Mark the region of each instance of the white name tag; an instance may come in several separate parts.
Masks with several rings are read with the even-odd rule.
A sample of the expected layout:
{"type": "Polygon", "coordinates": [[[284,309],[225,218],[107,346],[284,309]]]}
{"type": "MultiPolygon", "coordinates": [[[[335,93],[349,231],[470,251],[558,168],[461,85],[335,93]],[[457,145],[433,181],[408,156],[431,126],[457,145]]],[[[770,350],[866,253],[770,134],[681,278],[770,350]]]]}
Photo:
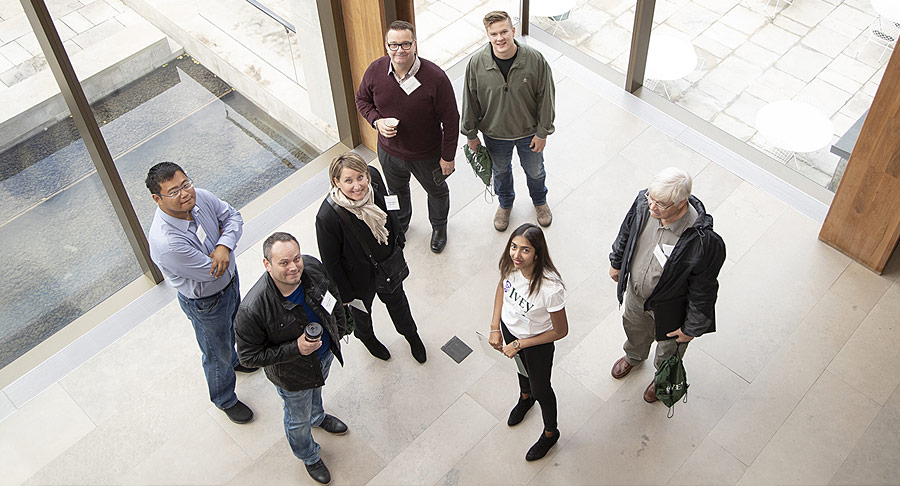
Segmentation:
{"type": "Polygon", "coordinates": [[[671,256],[673,251],[675,247],[675,245],[660,244],[663,253],[666,257],[667,258],[671,256]]]}
{"type": "Polygon", "coordinates": [[[656,245],[654,249],[653,253],[660,265],[660,266],[664,267],[666,263],[667,259],[667,254],[666,256],[660,246],[656,245]]]}
{"type": "Polygon", "coordinates": [[[403,89],[406,94],[409,95],[413,92],[419,87],[421,86],[421,83],[417,80],[415,76],[409,78],[400,84],[401,89],[403,89]]]}
{"type": "Polygon", "coordinates": [[[332,314],[334,308],[336,303],[336,299],[330,292],[326,290],[321,302],[322,307],[330,314],[332,314]]]}
{"type": "Polygon", "coordinates": [[[399,199],[397,195],[388,195],[384,198],[387,210],[394,211],[400,209],[399,199]]]}
{"type": "Polygon", "coordinates": [[[206,234],[201,225],[195,221],[197,228],[196,234],[201,244],[201,245],[205,245],[206,234]]]}

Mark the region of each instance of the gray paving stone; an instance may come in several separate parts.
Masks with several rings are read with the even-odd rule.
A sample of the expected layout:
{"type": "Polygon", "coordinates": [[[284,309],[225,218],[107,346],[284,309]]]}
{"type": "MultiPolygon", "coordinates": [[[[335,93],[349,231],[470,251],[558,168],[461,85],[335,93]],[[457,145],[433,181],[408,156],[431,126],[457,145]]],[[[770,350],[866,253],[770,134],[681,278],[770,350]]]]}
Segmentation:
{"type": "Polygon", "coordinates": [[[778,60],[779,56],[771,51],[751,42],[745,42],[734,51],[734,55],[739,57],[760,68],[766,68],[770,66],[778,60]]]}
{"type": "Polygon", "coordinates": [[[750,93],[759,98],[769,102],[792,99],[805,85],[803,81],[784,72],[774,67],[772,67],[764,72],[747,90],[750,93]]]}
{"type": "Polygon", "coordinates": [[[800,39],[800,37],[782,28],[772,24],[768,24],[750,37],[750,41],[755,43],[771,51],[782,55],[789,51],[800,39]]]}
{"type": "Polygon", "coordinates": [[[789,51],[776,63],[776,67],[804,81],[809,82],[831,62],[831,58],[825,55],[804,46],[796,46],[789,51]]]}
{"type": "Polygon", "coordinates": [[[723,112],[744,124],[755,127],[755,118],[760,109],[766,106],[767,102],[752,95],[747,92],[743,92],[723,112]]]}
{"type": "Polygon", "coordinates": [[[731,50],[733,50],[747,42],[748,36],[744,33],[737,30],[721,22],[715,22],[702,34],[715,40],[731,50]]]}
{"type": "Polygon", "coordinates": [[[708,28],[720,18],[719,14],[694,3],[688,3],[676,13],[669,18],[666,22],[669,26],[673,27],[686,34],[692,38],[697,36],[708,28]]]}
{"type": "Polygon", "coordinates": [[[829,118],[840,110],[844,106],[851,96],[850,93],[838,88],[838,87],[821,79],[817,78],[805,86],[795,97],[796,100],[805,102],[815,106],[823,111],[829,118]]]}
{"type": "Polygon", "coordinates": [[[89,21],[95,25],[98,25],[120,13],[110,5],[110,4],[103,0],[94,0],[94,1],[77,10],[77,11],[89,21]]]}
{"type": "Polygon", "coordinates": [[[854,39],[826,27],[819,25],[810,31],[810,33],[803,37],[801,43],[804,45],[833,58],[837,56],[846,49],[854,39]]]}
{"type": "Polygon", "coordinates": [[[745,142],[749,140],[756,132],[755,128],[730,116],[724,112],[717,114],[712,121],[712,124],[729,134],[745,142]]]}
{"type": "Polygon", "coordinates": [[[42,50],[36,37],[33,32],[29,32],[16,40],[15,42],[25,49],[27,52],[33,56],[42,53],[42,50]]]}
{"type": "Polygon", "coordinates": [[[42,54],[31,58],[24,62],[20,63],[15,67],[0,74],[0,80],[7,86],[12,86],[32,76],[43,69],[47,66],[46,60],[42,54]]]}
{"type": "Polygon", "coordinates": [[[101,41],[125,28],[123,25],[114,18],[112,18],[72,38],[75,43],[84,48],[101,41]]]}
{"type": "Polygon", "coordinates": [[[31,31],[30,25],[23,12],[5,20],[0,23],[0,43],[8,43],[31,31]]]}
{"type": "Polygon", "coordinates": [[[1,54],[0,55],[0,72],[4,72],[14,67],[14,65],[1,54]]]}
{"type": "Polygon", "coordinates": [[[740,5],[735,7],[721,17],[720,22],[744,33],[749,35],[755,32],[763,26],[768,23],[768,19],[761,13],[753,11],[740,5]]]}
{"type": "Polygon", "coordinates": [[[60,18],[69,28],[77,34],[81,34],[95,26],[82,15],[76,11],[74,11],[60,18]]]}
{"type": "Polygon", "coordinates": [[[26,49],[16,42],[14,41],[6,44],[0,47],[0,53],[10,62],[15,66],[24,62],[33,57],[33,54],[29,53],[26,49]]]}
{"type": "Polygon", "coordinates": [[[784,29],[796,35],[802,36],[807,34],[810,28],[793,20],[784,16],[777,16],[771,21],[774,25],[784,29]]]}
{"type": "Polygon", "coordinates": [[[835,6],[821,1],[795,1],[791,7],[787,8],[778,14],[795,21],[808,27],[814,27],[819,23],[835,9],[835,6]]]}
{"type": "Polygon", "coordinates": [[[717,66],[708,73],[700,83],[704,85],[717,85],[733,94],[738,94],[745,90],[762,72],[762,68],[754,65],[738,57],[732,56],[725,59],[717,66]]]}

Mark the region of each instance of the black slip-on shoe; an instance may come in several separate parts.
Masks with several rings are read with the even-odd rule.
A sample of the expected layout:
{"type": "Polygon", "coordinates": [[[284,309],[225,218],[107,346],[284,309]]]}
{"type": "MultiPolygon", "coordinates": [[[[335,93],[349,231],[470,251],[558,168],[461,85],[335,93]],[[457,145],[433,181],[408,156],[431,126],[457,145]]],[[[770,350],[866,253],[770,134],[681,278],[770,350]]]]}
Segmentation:
{"type": "Polygon", "coordinates": [[[538,440],[528,451],[525,457],[527,461],[534,461],[543,458],[555,444],[559,440],[560,434],[558,429],[556,429],[551,437],[546,437],[543,431],[540,438],[538,440]]]}
{"type": "Polygon", "coordinates": [[[250,422],[253,418],[253,413],[250,408],[240,401],[238,401],[232,406],[223,410],[224,412],[232,422],[239,424],[244,424],[250,422]]]}

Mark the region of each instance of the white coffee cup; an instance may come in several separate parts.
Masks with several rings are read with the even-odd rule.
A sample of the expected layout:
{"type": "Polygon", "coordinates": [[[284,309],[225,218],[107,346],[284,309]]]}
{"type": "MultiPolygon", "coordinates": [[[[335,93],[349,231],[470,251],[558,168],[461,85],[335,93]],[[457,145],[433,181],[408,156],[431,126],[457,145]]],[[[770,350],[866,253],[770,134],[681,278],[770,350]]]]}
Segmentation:
{"type": "Polygon", "coordinates": [[[400,121],[396,118],[384,118],[383,120],[387,127],[391,128],[396,129],[400,121]]]}

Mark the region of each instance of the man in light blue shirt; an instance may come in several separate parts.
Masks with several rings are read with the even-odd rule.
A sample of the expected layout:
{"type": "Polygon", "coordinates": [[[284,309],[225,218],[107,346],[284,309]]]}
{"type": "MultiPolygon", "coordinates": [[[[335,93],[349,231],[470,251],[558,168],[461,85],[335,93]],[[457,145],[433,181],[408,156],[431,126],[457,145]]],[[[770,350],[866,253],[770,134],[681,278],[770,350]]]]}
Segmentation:
{"type": "Polygon", "coordinates": [[[162,162],[150,168],[145,182],[158,206],[149,231],[149,241],[151,257],[178,291],[179,304],[191,322],[202,354],[202,362],[211,401],[235,423],[248,423],[254,416],[249,407],[239,401],[235,393],[235,371],[252,372],[257,369],[240,366],[236,352],[233,323],[240,301],[239,282],[233,251],[242,233],[242,218],[238,211],[206,190],[196,188],[180,166],[171,162],[162,162]]]}

